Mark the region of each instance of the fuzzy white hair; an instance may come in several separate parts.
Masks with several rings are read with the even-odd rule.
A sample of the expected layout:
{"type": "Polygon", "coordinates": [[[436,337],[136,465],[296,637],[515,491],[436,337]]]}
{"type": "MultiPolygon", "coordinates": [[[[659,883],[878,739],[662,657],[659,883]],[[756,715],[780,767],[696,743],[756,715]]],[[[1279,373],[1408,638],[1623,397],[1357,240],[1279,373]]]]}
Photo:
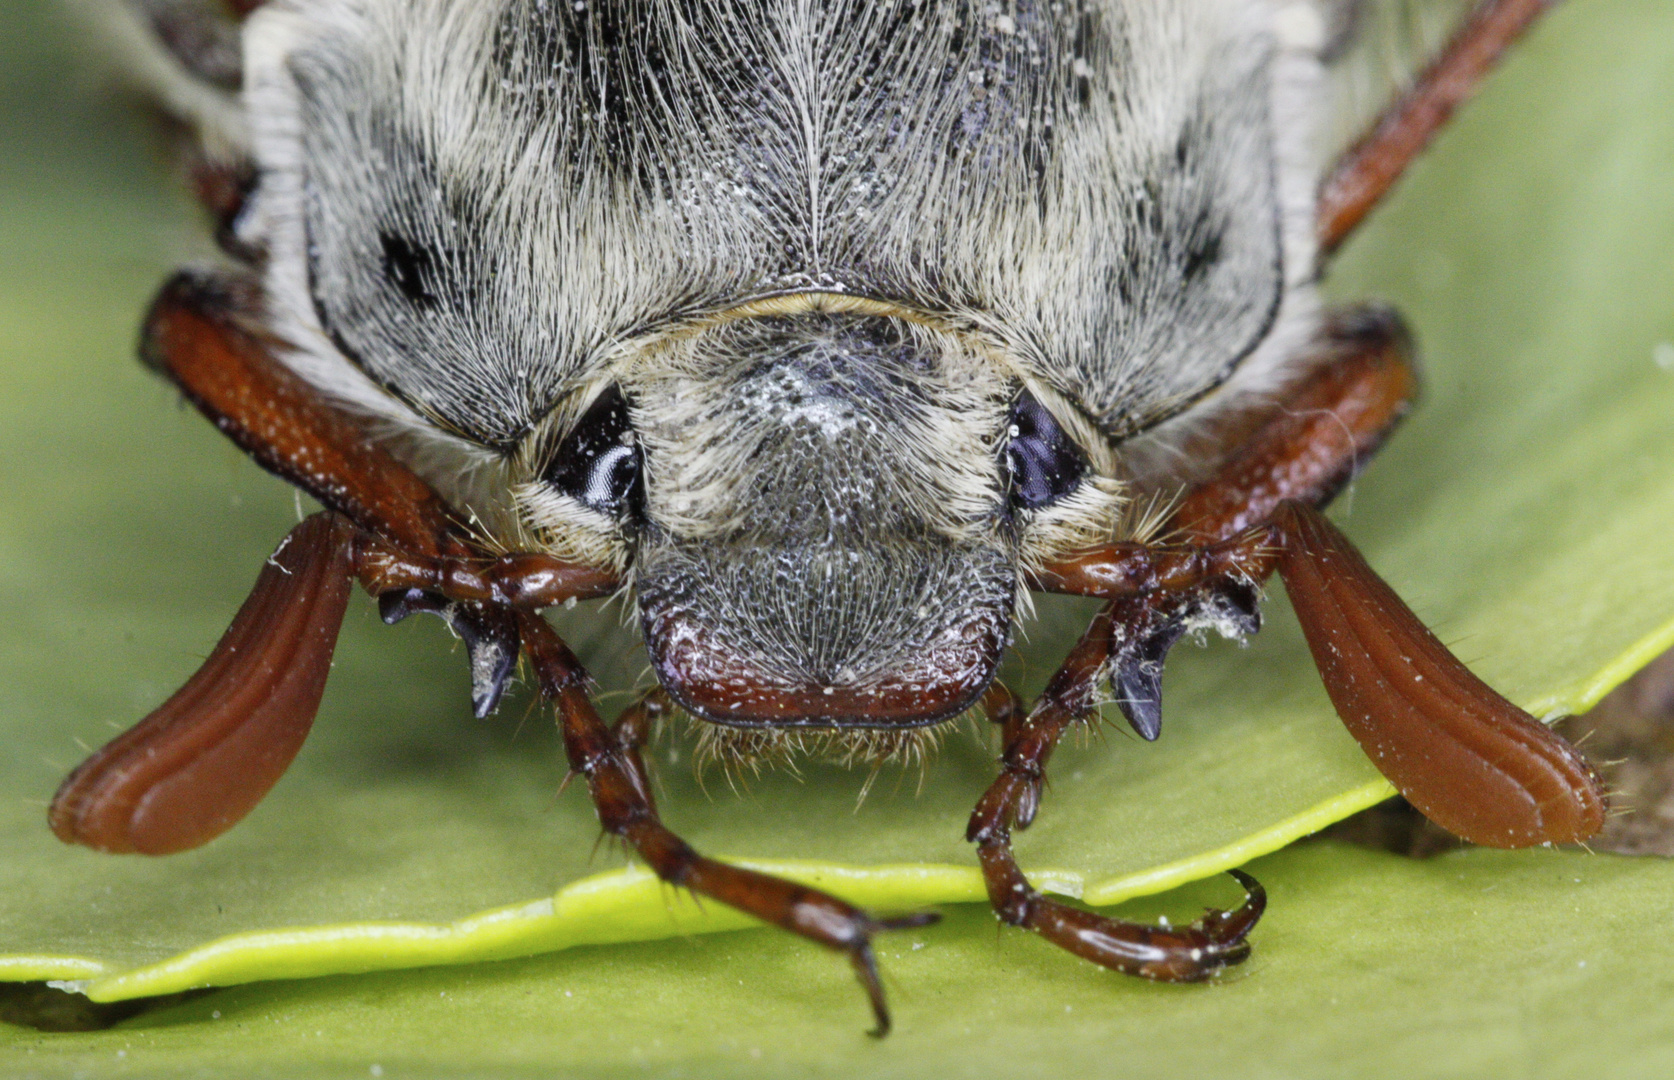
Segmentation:
{"type": "Polygon", "coordinates": [[[700,633],[755,675],[789,687],[900,678],[910,656],[943,656],[987,679],[969,642],[1002,640],[1027,568],[1097,539],[1144,535],[1198,435],[1269,398],[1306,358],[1321,321],[1315,291],[1314,194],[1344,109],[1326,60],[1371,0],[268,0],[244,25],[241,126],[259,180],[237,228],[246,248],[262,252],[267,322],[299,375],[373,420],[390,443],[502,548],[537,546],[629,574],[646,623],[700,633]],[[613,494],[555,483],[578,431],[603,407],[612,455],[637,454],[636,524],[613,494]],[[1069,488],[1043,473],[1034,495],[1018,502],[1008,447],[1023,437],[1051,474],[1072,446],[1082,461],[1069,488]],[[1028,436],[1011,418],[1021,402],[1046,411],[1028,436]]]}
{"type": "MultiPolygon", "coordinates": [[[[243,234],[267,251],[270,316],[298,371],[333,394],[411,434],[429,478],[503,530],[530,518],[571,553],[620,551],[596,516],[527,487],[531,477],[502,467],[510,447],[576,414],[575,395],[661,354],[667,334],[772,296],[834,294],[871,299],[969,338],[1004,378],[1033,388],[1109,474],[1110,447],[1203,399],[1268,386],[1315,328],[1311,203],[1319,165],[1309,146],[1318,65],[1280,6],[1264,0],[964,4],[781,0],[770,5],[620,0],[571,6],[526,0],[463,4],[434,0],[272,0],[246,27],[246,98],[261,185],[243,234]],[[418,307],[389,282],[389,246],[411,251],[436,294],[418,307]]],[[[928,448],[943,463],[977,451],[969,442],[928,448]]]]}

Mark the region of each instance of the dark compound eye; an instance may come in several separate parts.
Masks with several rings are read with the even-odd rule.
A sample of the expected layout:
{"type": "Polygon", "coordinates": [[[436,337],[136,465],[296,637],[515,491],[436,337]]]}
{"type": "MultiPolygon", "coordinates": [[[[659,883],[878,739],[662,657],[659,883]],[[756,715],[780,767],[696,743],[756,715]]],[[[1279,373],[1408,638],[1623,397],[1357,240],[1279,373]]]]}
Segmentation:
{"type": "Polygon", "coordinates": [[[386,278],[412,303],[426,308],[435,306],[439,297],[437,259],[434,252],[401,236],[389,233],[381,233],[382,265],[386,278]]]}
{"type": "Polygon", "coordinates": [[[591,405],[562,444],[544,475],[546,481],[591,509],[613,516],[638,505],[640,494],[640,452],[633,442],[627,402],[617,387],[610,387],[591,405]]]}
{"type": "Polygon", "coordinates": [[[1013,408],[1011,419],[1011,435],[1006,453],[1011,485],[1010,497],[1014,506],[1032,510],[1048,506],[1073,491],[1087,471],[1086,459],[1044,406],[1025,391],[1013,408]]]}

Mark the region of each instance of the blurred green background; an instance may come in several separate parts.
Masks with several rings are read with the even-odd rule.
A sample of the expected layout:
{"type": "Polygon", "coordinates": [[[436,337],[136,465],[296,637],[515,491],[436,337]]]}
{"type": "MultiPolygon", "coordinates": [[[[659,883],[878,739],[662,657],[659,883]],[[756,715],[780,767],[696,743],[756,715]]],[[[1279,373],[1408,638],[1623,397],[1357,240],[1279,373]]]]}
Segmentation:
{"type": "MultiPolygon", "coordinates": [[[[0,746],[0,954],[65,953],[138,963],[237,928],[371,919],[445,919],[535,895],[620,860],[608,850],[590,859],[592,819],[577,789],[555,801],[561,754],[546,719],[517,701],[485,724],[468,719],[462,660],[433,621],[383,628],[362,600],[352,608],[325,710],[295,770],[244,826],[180,860],[137,861],[60,848],[44,829],[44,800],[81,755],[162,699],[208,650],[296,511],[290,491],[258,472],[131,358],[139,312],[169,268],[209,254],[159,141],[111,90],[51,4],[0,0],[0,746]]],[[[944,925],[883,943],[898,1032],[881,1046],[864,1038],[861,1000],[840,961],[784,934],[752,931],[596,948],[491,964],[241,986],[149,1012],[103,1033],[48,1034],[0,1023],[0,1075],[877,1075],[1371,1076],[1668,1076],[1674,1061],[1668,914],[1674,903],[1674,867],[1577,853],[1460,853],[1422,864],[1318,842],[1253,865],[1274,896],[1251,962],[1213,988],[1153,987],[1087,967],[1018,932],[997,933],[981,904],[949,907],[944,925]]],[[[1331,282],[1338,296],[1394,299],[1413,321],[1429,363],[1425,405],[1338,512],[1381,569],[1483,674],[1524,704],[1581,708],[1627,672],[1606,669],[1674,616],[1674,78],[1674,12],[1664,0],[1574,0],[1551,16],[1349,250],[1331,282]]],[[[1170,667],[1167,735],[1155,748],[1118,735],[1064,751],[1040,824],[1019,844],[1024,861],[1110,875],[1215,847],[1371,776],[1324,703],[1288,616],[1277,603],[1255,647],[1184,651],[1170,667]]],[[[701,792],[672,740],[662,749],[670,822],[711,848],[740,854],[968,864],[962,817],[991,772],[989,747],[956,734],[925,781],[887,774],[858,813],[859,776],[820,769],[758,781],[736,800],[718,775],[701,792]]],[[[1232,899],[1224,878],[1121,909],[1145,918],[1232,899]]],[[[1024,665],[1035,679],[1075,630],[1068,621],[1037,631],[1024,665]]],[[[626,656],[601,668],[618,685],[638,674],[626,656]]]]}

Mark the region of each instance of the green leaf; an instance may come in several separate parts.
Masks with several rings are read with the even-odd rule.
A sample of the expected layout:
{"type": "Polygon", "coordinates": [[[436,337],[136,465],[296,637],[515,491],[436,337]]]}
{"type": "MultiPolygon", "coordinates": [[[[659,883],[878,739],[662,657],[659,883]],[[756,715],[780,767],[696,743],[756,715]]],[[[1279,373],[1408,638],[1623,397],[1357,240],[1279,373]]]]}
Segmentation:
{"type": "MultiPolygon", "coordinates": [[[[434,622],[383,628],[365,602],[352,609],[318,726],[291,772],[246,822],[203,850],[156,861],[62,847],[44,827],[44,804],[69,767],[165,697],[207,653],[295,512],[290,491],[260,474],[130,358],[138,312],[199,229],[138,137],[111,114],[41,96],[69,90],[62,47],[37,13],[8,10],[0,200],[0,461],[0,733],[0,979],[77,979],[105,1000],[196,985],[466,960],[738,924],[713,904],[698,912],[629,871],[550,901],[555,889],[622,862],[594,846],[597,828],[580,787],[556,796],[563,759],[548,718],[517,699],[486,723],[469,719],[463,660],[434,622]],[[250,935],[174,962],[169,959],[232,935],[250,935]]],[[[1582,709],[1674,639],[1674,288],[1674,133],[1657,104],[1674,98],[1674,12],[1654,0],[1595,0],[1564,5],[1505,68],[1347,253],[1331,284],[1335,296],[1393,298],[1409,316],[1428,362],[1424,405],[1340,505],[1338,516],[1380,570],[1489,681],[1541,714],[1582,709]]],[[[1063,891],[1108,904],[1235,866],[1380,798],[1388,791],[1334,719],[1291,619],[1277,596],[1254,646],[1181,650],[1170,664],[1163,740],[1150,746],[1118,734],[1060,751],[1040,820],[1019,842],[1020,857],[1063,891]]],[[[701,849],[843,877],[840,891],[892,908],[981,898],[963,819],[992,774],[992,746],[956,732],[924,777],[884,773],[856,809],[865,776],[819,767],[750,779],[736,798],[723,775],[692,778],[689,740],[671,737],[656,750],[666,820],[701,849]]],[[[602,971],[649,970],[596,992],[616,1002],[659,1001],[696,1034],[805,1003],[830,1010],[813,1045],[844,1038],[856,1005],[841,966],[780,934],[724,938],[761,997],[715,995],[712,1021],[703,976],[681,986],[692,944],[577,953],[602,971]]],[[[1039,956],[1051,1009],[1092,996],[1107,1017],[1137,1001],[1204,1001],[1167,990],[1120,985],[1030,942],[993,946],[974,910],[925,939],[964,943],[960,983],[926,983],[895,969],[903,1011],[948,1002],[926,1031],[957,1031],[961,986],[1007,986],[1003,956],[1039,956]]],[[[567,613],[564,627],[610,688],[628,687],[643,671],[608,612],[567,613]]],[[[1011,677],[1037,687],[1078,631],[1085,604],[1045,605],[1011,677]]],[[[1249,973],[1213,1001],[1244,993],[1305,1000],[1307,983],[1275,974],[1285,900],[1277,897],[1249,973]]],[[[326,1006],[361,991],[403,999],[407,986],[449,986],[443,974],[273,990],[326,1006]]],[[[1301,981],[1348,947],[1327,931],[1352,911],[1315,908],[1322,935],[1290,971],[1301,981]]],[[[546,960],[456,977],[466,986],[515,969],[526,986],[583,961],[546,960]]],[[[1414,987],[1450,956],[1412,937],[1414,987]]],[[[1546,862],[1480,857],[1520,881],[1546,862]]],[[[1498,950],[1503,925],[1485,922],[1475,947],[1498,950]]],[[[1273,867],[1332,862],[1313,851],[1273,867]]],[[[1334,853],[1351,877],[1365,858],[1334,853]]],[[[1422,870],[1407,873],[1422,910],[1422,870]]]]}
{"type": "MultiPolygon", "coordinates": [[[[33,1077],[206,1075],[331,1078],[698,1076],[1037,1077],[1120,1076],[1136,1080],[1229,1075],[1253,1078],[1665,1077],[1674,1069],[1674,1019],[1662,1005],[1674,992],[1674,945],[1664,931],[1674,869],[1667,862],[1558,852],[1462,852],[1422,863],[1335,845],[1311,843],[1254,863],[1273,896],[1252,960],[1212,986],[1158,986],[1074,962],[1035,937],[997,932],[992,917],[974,905],[959,906],[936,928],[889,937],[881,950],[895,1004],[897,1030],[881,1044],[861,1034],[870,1021],[846,974],[822,949],[779,933],[751,931],[573,951],[492,964],[260,984],[225,990],[141,1016],[106,1032],[54,1035],[0,1028],[0,1071],[33,1077]]],[[[1132,902],[1119,910],[1132,918],[1190,917],[1194,902],[1227,903],[1230,881],[1191,887],[1192,895],[1132,902]]]]}

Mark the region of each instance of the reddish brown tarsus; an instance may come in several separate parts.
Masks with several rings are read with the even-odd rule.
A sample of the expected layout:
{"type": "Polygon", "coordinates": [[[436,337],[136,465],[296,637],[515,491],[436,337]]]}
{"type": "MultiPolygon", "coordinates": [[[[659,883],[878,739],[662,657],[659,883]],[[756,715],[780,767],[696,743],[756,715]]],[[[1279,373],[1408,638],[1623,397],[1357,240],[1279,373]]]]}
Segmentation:
{"type": "Polygon", "coordinates": [[[887,1035],[891,1021],[871,941],[881,931],[927,926],[940,917],[932,912],[881,919],[819,890],[702,856],[659,821],[640,750],[655,713],[667,708],[660,694],[627,709],[613,729],[602,723],[587,691],[585,671],[558,635],[537,614],[519,613],[519,631],[543,696],[554,704],[571,770],[585,777],[603,829],[627,842],[660,878],[846,954],[867,995],[875,1018],[874,1036],[887,1035]]]}
{"type": "Polygon", "coordinates": [[[1003,688],[982,699],[990,719],[1001,726],[1005,741],[1000,773],[978,803],[967,825],[967,839],[976,844],[991,904],[1004,922],[1032,931],[1077,956],[1113,970],[1160,981],[1200,982],[1247,958],[1251,949],[1246,939],[1265,909],[1265,891],[1252,877],[1234,873],[1247,892],[1244,903],[1230,912],[1212,910],[1195,923],[1181,927],[1154,926],[1092,913],[1049,898],[1034,889],[1017,865],[1011,849],[1012,829],[1026,829],[1038,811],[1047,762],[1065,731],[1084,721],[1094,708],[1094,692],[1110,648],[1121,605],[1135,601],[1115,601],[1097,616],[1026,717],[1019,715],[1016,697],[1003,688]]]}

